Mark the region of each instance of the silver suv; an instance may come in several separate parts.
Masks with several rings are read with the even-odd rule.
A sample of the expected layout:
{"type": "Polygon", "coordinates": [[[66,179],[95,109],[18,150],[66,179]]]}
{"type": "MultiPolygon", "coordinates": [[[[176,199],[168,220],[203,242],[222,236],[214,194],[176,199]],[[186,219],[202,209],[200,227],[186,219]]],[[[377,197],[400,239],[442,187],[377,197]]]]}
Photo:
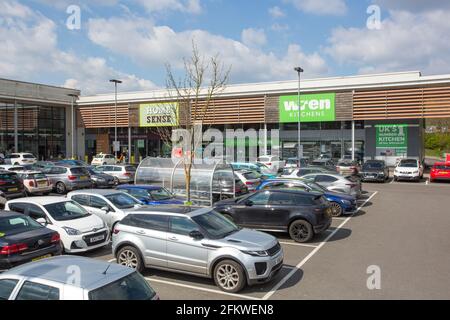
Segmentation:
{"type": "Polygon", "coordinates": [[[217,212],[210,208],[199,209],[180,206],[157,206],[150,211],[129,213],[114,229],[112,239],[113,253],[118,263],[135,269],[141,272],[147,267],[189,274],[204,277],[213,278],[217,286],[227,292],[239,292],[246,284],[250,285],[267,282],[280,270],[283,264],[283,250],[275,237],[265,233],[253,230],[240,228],[217,212]]]}

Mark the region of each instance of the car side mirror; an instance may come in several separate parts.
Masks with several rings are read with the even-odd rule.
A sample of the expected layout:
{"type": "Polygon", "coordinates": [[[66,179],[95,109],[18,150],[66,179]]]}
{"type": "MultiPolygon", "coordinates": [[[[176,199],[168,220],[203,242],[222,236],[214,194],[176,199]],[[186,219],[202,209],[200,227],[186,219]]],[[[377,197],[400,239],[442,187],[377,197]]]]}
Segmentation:
{"type": "Polygon", "coordinates": [[[194,239],[199,240],[204,238],[203,234],[199,231],[198,230],[194,230],[189,233],[189,236],[194,239]]]}
{"type": "Polygon", "coordinates": [[[100,209],[106,212],[106,213],[110,212],[110,208],[107,206],[103,207],[100,209]]]}
{"type": "Polygon", "coordinates": [[[36,218],[36,222],[37,222],[42,225],[45,226],[47,225],[47,220],[44,218],[38,218],[37,220],[36,218]]]}
{"type": "Polygon", "coordinates": [[[253,206],[254,202],[253,204],[253,201],[249,200],[246,200],[244,203],[245,205],[250,207],[253,206]]]}

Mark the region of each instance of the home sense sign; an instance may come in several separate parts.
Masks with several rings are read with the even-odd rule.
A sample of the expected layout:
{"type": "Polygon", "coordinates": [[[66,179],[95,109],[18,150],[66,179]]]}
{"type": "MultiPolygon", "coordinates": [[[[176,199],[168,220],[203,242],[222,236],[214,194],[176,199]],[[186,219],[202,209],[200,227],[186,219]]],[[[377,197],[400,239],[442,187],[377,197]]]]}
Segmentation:
{"type": "Polygon", "coordinates": [[[310,122],[333,121],[335,120],[335,93],[325,93],[321,94],[306,94],[300,96],[300,109],[298,103],[298,95],[281,96],[279,102],[279,111],[280,123],[298,122],[298,117],[300,112],[300,122],[310,122]]]}
{"type": "Polygon", "coordinates": [[[141,104],[139,107],[139,123],[140,127],[155,127],[170,126],[174,126],[178,125],[178,103],[153,103],[151,104],[141,104]]]}

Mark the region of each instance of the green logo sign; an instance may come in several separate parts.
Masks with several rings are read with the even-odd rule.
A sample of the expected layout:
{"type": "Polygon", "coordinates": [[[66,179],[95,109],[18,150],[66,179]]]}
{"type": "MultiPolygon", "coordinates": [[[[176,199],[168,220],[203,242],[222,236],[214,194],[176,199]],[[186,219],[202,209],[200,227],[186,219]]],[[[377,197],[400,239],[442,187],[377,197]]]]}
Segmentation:
{"type": "Polygon", "coordinates": [[[376,125],[376,148],[393,149],[407,149],[408,139],[408,125],[404,124],[385,124],[381,125],[376,125]]]}
{"type": "Polygon", "coordinates": [[[150,104],[141,104],[139,107],[139,127],[155,127],[170,126],[174,126],[178,125],[178,103],[152,103],[150,104]]]}
{"type": "MultiPolygon", "coordinates": [[[[335,93],[326,93],[322,94],[308,94],[300,96],[300,122],[310,122],[333,121],[335,120],[335,93]]],[[[298,95],[292,95],[290,96],[281,96],[279,102],[279,111],[280,123],[285,123],[298,122],[299,111],[298,100],[298,95]]]]}

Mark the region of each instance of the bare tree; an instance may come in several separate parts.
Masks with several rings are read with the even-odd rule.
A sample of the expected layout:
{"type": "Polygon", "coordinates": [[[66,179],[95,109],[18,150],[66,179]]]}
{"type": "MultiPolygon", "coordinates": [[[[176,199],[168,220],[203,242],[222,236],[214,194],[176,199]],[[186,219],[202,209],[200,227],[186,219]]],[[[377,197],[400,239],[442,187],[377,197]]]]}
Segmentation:
{"type": "Polygon", "coordinates": [[[201,55],[194,41],[192,43],[192,57],[184,59],[184,78],[177,81],[170,65],[166,63],[167,77],[167,90],[172,101],[175,101],[178,108],[179,120],[177,126],[170,129],[180,128],[185,130],[189,133],[191,138],[186,150],[182,150],[183,163],[184,167],[187,201],[191,203],[191,191],[190,187],[192,166],[197,155],[196,154],[200,142],[193,138],[195,125],[201,124],[202,125],[209,110],[212,105],[215,96],[224,90],[228,81],[230,72],[230,68],[225,68],[221,62],[218,54],[207,58],[201,55]]]}

